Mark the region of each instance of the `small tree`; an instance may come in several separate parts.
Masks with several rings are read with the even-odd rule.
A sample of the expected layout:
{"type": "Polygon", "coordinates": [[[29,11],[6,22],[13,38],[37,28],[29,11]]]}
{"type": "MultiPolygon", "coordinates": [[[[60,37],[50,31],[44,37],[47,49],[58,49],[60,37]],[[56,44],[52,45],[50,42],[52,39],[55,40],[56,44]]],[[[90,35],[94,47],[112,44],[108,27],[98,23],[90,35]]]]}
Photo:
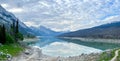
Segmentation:
{"type": "Polygon", "coordinates": [[[19,31],[19,20],[17,19],[16,23],[15,32],[16,38],[15,36],[16,40],[17,41],[19,40],[17,39],[22,40],[23,40],[23,36],[19,31]]]}
{"type": "Polygon", "coordinates": [[[1,27],[0,25],[0,43],[5,44],[6,42],[6,30],[4,25],[1,27]]]}
{"type": "Polygon", "coordinates": [[[19,21],[17,19],[16,24],[16,28],[15,32],[16,34],[19,33],[19,21]]]}
{"type": "Polygon", "coordinates": [[[0,25],[0,43],[2,43],[2,27],[0,25]]]}
{"type": "Polygon", "coordinates": [[[16,42],[16,32],[15,34],[16,30],[15,27],[16,29],[15,22],[13,19],[13,23],[11,25],[10,35],[14,37],[13,38],[16,42]]]}
{"type": "Polygon", "coordinates": [[[18,27],[19,23],[17,18],[15,29],[15,40],[18,41],[18,35],[19,31],[18,27]]]}
{"type": "Polygon", "coordinates": [[[13,32],[15,32],[15,22],[14,20],[12,25],[13,29],[13,32]]]}
{"type": "Polygon", "coordinates": [[[7,43],[6,42],[6,30],[4,24],[2,28],[3,28],[3,44],[7,43]]]}

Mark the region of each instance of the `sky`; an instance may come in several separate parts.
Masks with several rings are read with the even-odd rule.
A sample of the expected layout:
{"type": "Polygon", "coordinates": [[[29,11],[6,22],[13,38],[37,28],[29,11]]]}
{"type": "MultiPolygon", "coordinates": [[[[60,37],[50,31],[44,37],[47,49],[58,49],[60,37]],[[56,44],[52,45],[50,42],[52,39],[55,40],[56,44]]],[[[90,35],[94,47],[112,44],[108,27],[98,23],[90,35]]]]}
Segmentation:
{"type": "Polygon", "coordinates": [[[8,11],[13,13],[18,18],[28,26],[33,26],[35,27],[44,26],[53,30],[58,31],[76,31],[76,30],[88,28],[96,26],[103,24],[104,24],[116,21],[120,21],[120,0],[0,0],[0,4],[8,11]]]}

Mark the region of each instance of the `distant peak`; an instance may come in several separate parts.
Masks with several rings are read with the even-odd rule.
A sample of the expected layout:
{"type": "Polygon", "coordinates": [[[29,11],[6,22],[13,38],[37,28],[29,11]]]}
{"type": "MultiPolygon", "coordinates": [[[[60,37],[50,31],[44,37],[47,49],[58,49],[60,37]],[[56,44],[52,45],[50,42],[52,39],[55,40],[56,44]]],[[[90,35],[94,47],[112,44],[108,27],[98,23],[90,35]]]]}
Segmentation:
{"type": "Polygon", "coordinates": [[[42,27],[45,28],[47,27],[44,26],[38,26],[42,28],[42,27]]]}
{"type": "Polygon", "coordinates": [[[39,26],[39,28],[46,29],[50,29],[44,26],[39,26]]]}

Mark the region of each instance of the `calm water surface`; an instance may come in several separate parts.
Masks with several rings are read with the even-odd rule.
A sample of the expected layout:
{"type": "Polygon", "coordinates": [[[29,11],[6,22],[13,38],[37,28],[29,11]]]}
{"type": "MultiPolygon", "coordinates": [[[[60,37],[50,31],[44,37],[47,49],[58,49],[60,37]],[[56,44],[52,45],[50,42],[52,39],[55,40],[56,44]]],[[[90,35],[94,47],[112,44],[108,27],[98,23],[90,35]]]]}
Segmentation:
{"type": "Polygon", "coordinates": [[[62,57],[70,56],[74,56],[79,55],[85,53],[83,54],[95,53],[104,51],[104,50],[116,48],[120,47],[120,44],[110,43],[105,43],[91,42],[87,42],[79,40],[67,39],[62,38],[48,37],[41,37],[38,39],[40,40],[34,43],[30,43],[30,45],[35,46],[37,46],[41,48],[42,49],[42,53],[47,55],[54,56],[64,56],[62,57]]]}

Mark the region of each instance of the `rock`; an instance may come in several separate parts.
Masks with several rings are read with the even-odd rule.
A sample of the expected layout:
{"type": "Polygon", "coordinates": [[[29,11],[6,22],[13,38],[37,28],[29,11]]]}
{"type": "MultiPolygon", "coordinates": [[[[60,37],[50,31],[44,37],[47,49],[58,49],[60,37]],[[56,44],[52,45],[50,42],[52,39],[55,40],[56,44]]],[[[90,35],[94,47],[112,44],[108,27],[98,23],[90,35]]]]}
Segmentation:
{"type": "Polygon", "coordinates": [[[0,52],[0,55],[3,55],[3,52],[0,52]]]}
{"type": "Polygon", "coordinates": [[[24,53],[27,55],[30,55],[30,51],[28,50],[27,49],[24,53]]]}
{"type": "Polygon", "coordinates": [[[7,54],[6,56],[7,58],[11,58],[13,57],[9,54],[7,54]]]}

